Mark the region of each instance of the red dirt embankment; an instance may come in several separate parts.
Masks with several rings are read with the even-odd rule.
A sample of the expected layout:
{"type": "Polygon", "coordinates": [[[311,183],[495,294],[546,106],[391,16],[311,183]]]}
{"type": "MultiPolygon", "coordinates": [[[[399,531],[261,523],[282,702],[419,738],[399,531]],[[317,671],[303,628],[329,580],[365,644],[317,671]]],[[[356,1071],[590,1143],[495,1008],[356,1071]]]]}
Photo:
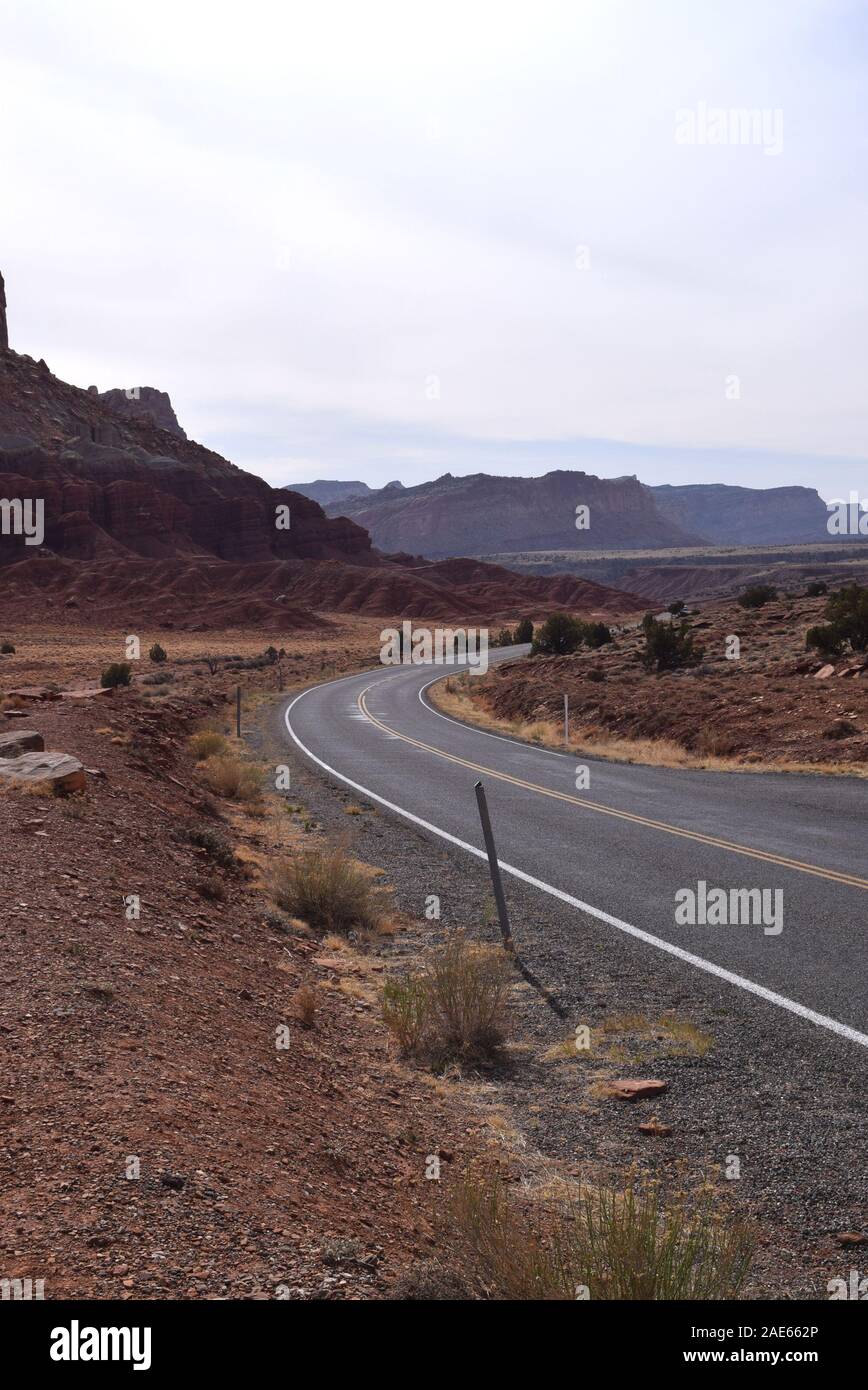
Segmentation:
{"type": "Polygon", "coordinates": [[[645,645],[640,628],[616,630],[614,644],[564,657],[539,657],[490,670],[487,676],[471,681],[470,695],[495,718],[526,723],[562,719],[564,692],[569,695],[573,733],[589,742],[656,740],[669,742],[699,757],[734,759],[738,761],[843,765],[856,771],[868,765],[868,656],[851,652],[827,664],[805,649],[806,628],[822,622],[826,599],[782,599],[748,612],[731,601],[711,604],[690,621],[698,644],[705,649],[703,661],[697,668],[657,674],[646,672],[638,658],[645,645]],[[727,638],[739,637],[740,657],[727,659],[727,638]]]}

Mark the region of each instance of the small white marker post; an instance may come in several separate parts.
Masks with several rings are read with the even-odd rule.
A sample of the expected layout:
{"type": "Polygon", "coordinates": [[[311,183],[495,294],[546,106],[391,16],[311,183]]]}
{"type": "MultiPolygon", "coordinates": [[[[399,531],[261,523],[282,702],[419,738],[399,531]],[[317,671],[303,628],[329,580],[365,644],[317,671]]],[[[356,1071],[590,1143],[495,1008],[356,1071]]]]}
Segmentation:
{"type": "Polygon", "coordinates": [[[236,734],[238,739],[241,740],[241,688],[239,684],[236,689],[236,734]]]}
{"type": "Polygon", "coordinates": [[[569,742],[569,698],[567,693],[564,693],[564,738],[565,746],[568,746],[569,742]]]}

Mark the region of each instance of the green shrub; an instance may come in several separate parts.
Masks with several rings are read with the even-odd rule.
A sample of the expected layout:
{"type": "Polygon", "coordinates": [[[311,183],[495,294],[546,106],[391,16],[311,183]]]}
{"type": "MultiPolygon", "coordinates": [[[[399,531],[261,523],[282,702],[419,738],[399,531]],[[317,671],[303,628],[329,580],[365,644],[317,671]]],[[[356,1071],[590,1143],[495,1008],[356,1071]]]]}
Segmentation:
{"type": "Polygon", "coordinates": [[[806,634],[806,648],[817,650],[822,656],[838,656],[843,648],[843,638],[835,626],[830,625],[816,625],[809,628],[806,634]]]}
{"type": "Polygon", "coordinates": [[[651,614],[647,614],[642,623],[646,644],[645,650],[641,658],[646,669],[660,671],[693,667],[701,663],[705,649],[695,647],[693,637],[686,622],[679,624],[658,621],[651,614]]]}
{"type": "Polygon", "coordinates": [[[771,586],[763,584],[758,584],[747,587],[738,598],[739,605],[746,609],[758,609],[777,597],[777,591],[771,586]]]}
{"type": "Polygon", "coordinates": [[[152,662],[157,663],[161,663],[167,661],[167,654],[164,648],[158,643],[154,643],[149,650],[149,657],[152,662]]]}
{"type": "Polygon", "coordinates": [[[524,644],[532,642],[534,633],[534,626],[531,618],[524,618],[519,621],[516,627],[514,635],[514,644],[524,644]]]}
{"type": "Polygon", "coordinates": [[[669,607],[668,612],[673,616],[681,616],[685,611],[686,605],[684,601],[679,600],[672,603],[669,607]]]}
{"type": "Polygon", "coordinates": [[[828,587],[827,583],[821,580],[813,580],[808,583],[805,592],[805,597],[816,597],[824,595],[828,593],[828,587]]]}
{"type": "Polygon", "coordinates": [[[124,662],[110,664],[102,673],[100,680],[101,688],[113,688],[130,686],[132,679],[132,669],[129,663],[124,662]]]}
{"type": "Polygon", "coordinates": [[[591,649],[597,649],[612,642],[612,633],[609,627],[603,622],[582,624],[584,640],[591,649]]]}
{"type": "Polygon", "coordinates": [[[578,649],[584,638],[584,625],[574,617],[564,613],[556,613],[551,616],[537,629],[532,648],[532,655],[561,655],[570,654],[578,649]]]}
{"type": "Polygon", "coordinates": [[[868,588],[856,583],[852,583],[835,592],[829,599],[826,608],[826,614],[841,637],[849,642],[854,651],[862,652],[868,649],[868,588]]]}
{"type": "Polygon", "coordinates": [[[0,654],[15,654],[16,648],[11,642],[5,641],[0,646],[0,654]]]}
{"type": "Polygon", "coordinates": [[[506,628],[502,628],[491,641],[491,647],[500,647],[511,646],[513,643],[513,637],[511,631],[506,628]]]}

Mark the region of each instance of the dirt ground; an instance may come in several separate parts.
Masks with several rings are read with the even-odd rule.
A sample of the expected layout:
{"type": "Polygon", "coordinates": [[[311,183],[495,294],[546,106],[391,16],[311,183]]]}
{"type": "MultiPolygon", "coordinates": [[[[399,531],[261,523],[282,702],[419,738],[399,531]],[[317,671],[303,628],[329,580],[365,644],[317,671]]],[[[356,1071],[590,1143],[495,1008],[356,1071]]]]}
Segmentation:
{"type": "MultiPolygon", "coordinates": [[[[367,1298],[384,1296],[396,1279],[431,1253],[435,1184],[424,1177],[428,1155],[444,1152],[455,1164],[486,1146],[482,1125],[457,1098],[399,1064],[376,1007],[383,960],[343,941],[325,942],[275,909],[267,891],[271,864],[322,837],[290,793],[273,793],[274,770],[262,767],[263,804],[242,807],[209,794],[188,747],[188,733],[202,718],[231,729],[235,681],[245,682],[245,720],[260,700],[274,700],[276,669],[200,675],[170,659],[174,682],[82,698],[6,699],[6,707],[26,706],[26,718],[0,717],[3,726],[39,730],[47,747],[75,755],[89,771],[84,794],[56,798],[8,788],[0,795],[0,824],[7,889],[0,907],[0,1049],[5,1080],[0,1097],[0,1177],[4,1195],[0,1264],[3,1277],[45,1279],[45,1298],[367,1298]],[[304,1026],[301,1003],[312,990],[313,1025],[304,1026]]],[[[4,690],[33,682],[78,685],[118,652],[116,637],[62,633],[12,637],[18,651],[2,665],[4,690]]],[[[284,663],[284,681],[347,669],[367,658],[367,629],[349,623],[338,646],[296,643],[284,663]]],[[[225,633],[226,650],[257,653],[265,642],[225,633]]],[[[172,657],[196,655],[196,637],[167,641],[172,657]]]]}

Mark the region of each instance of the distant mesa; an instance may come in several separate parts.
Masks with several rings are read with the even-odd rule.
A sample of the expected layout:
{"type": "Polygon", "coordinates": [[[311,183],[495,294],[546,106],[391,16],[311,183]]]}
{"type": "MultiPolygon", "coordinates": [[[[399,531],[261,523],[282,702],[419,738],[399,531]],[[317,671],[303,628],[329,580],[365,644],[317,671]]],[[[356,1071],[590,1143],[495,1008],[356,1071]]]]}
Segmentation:
{"type": "Polygon", "coordinates": [[[456,477],[447,473],[433,481],[406,488],[390,485],[377,490],[366,489],[353,497],[321,498],[329,516],[346,515],[370,532],[375,547],[438,559],[464,555],[517,555],[525,552],[669,549],[710,545],[787,544],[828,541],[826,504],[815,490],[804,487],[754,489],[718,484],[647,487],[634,475],[606,479],[575,470],[556,470],[535,478],[478,474],[456,477]],[[588,529],[576,529],[574,508],[581,503],[590,509],[588,529]]]}
{"type": "Polygon", "coordinates": [[[346,498],[360,497],[370,493],[371,489],[367,484],[361,481],[329,480],[320,479],[309,483],[287,483],[286,487],[323,505],[339,502],[346,498]]]}

